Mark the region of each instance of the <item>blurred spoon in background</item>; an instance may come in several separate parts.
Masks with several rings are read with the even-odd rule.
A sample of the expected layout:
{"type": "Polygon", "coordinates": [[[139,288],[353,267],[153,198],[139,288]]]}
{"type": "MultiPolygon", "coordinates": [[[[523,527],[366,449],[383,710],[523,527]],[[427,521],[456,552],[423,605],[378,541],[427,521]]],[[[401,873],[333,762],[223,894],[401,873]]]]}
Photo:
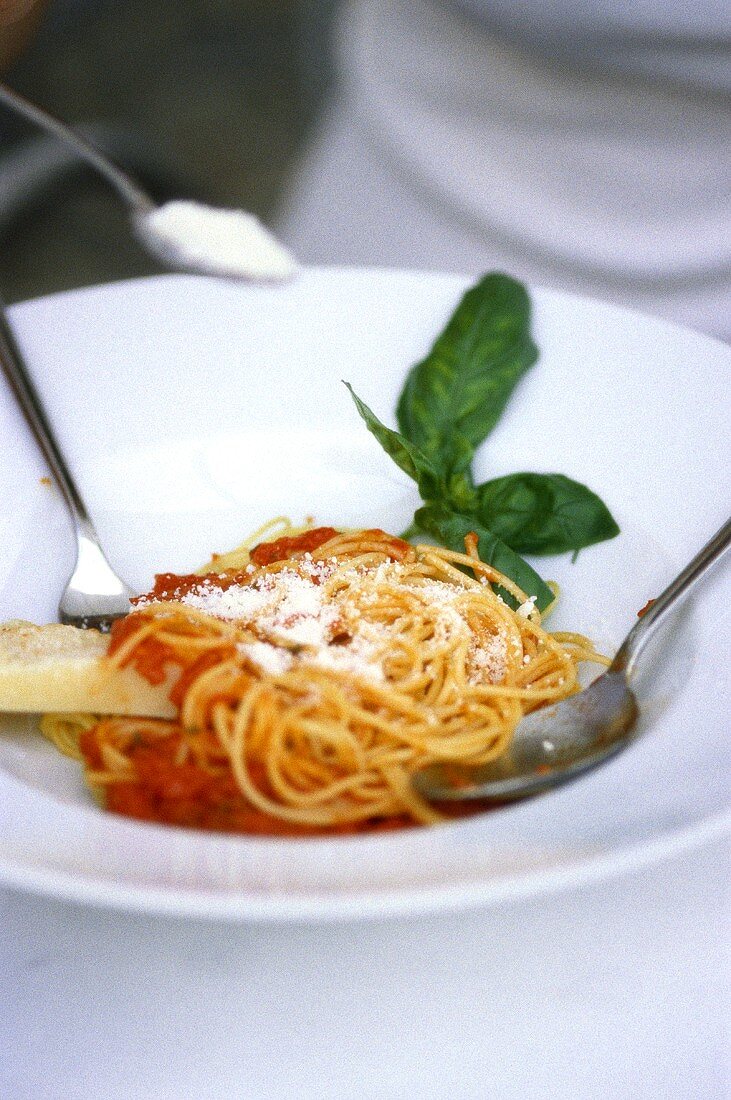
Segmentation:
{"type": "Polygon", "coordinates": [[[177,270],[249,281],[279,281],[291,278],[297,272],[297,264],[293,256],[253,214],[240,209],[223,209],[188,200],[174,200],[158,205],[133,178],[72,127],[4,84],[0,82],[0,103],[61,140],[110,183],[127,208],[135,237],[152,256],[165,265],[177,270]]]}

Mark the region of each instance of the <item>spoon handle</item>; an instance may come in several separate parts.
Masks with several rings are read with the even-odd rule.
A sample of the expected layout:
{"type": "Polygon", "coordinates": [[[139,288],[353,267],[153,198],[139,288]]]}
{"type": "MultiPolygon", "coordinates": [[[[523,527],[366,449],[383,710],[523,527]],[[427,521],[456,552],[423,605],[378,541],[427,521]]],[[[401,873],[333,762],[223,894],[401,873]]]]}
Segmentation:
{"type": "Polygon", "coordinates": [[[28,100],[0,81],[0,102],[70,146],[112,185],[127,205],[133,210],[141,212],[148,212],[155,209],[155,204],[148,194],[130,176],[73,129],[57,117],[28,100]]]}
{"type": "Polygon", "coordinates": [[[685,599],[716,562],[731,547],[731,519],[729,519],[675,579],[655,600],[626,637],[613,660],[611,668],[615,671],[624,671],[627,677],[632,676],[641,652],[671,611],[685,599]]]}

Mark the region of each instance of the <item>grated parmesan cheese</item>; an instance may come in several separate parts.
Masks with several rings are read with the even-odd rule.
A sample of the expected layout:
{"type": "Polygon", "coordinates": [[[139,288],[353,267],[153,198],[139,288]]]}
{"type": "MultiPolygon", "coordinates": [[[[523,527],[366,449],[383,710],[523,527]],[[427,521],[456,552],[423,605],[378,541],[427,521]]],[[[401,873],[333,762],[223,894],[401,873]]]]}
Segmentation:
{"type": "Polygon", "coordinates": [[[528,598],[525,602],[518,607],[516,611],[516,616],[527,619],[536,611],[536,597],[533,596],[528,598]]]}
{"type": "Polygon", "coordinates": [[[295,568],[284,568],[223,589],[207,577],[189,591],[169,596],[188,606],[221,619],[238,622],[250,629],[255,640],[239,642],[238,650],[268,675],[282,675],[297,665],[311,665],[377,681],[387,680],[387,661],[394,651],[394,634],[388,624],[377,619],[378,607],[394,588],[409,595],[431,618],[433,626],[431,642],[437,646],[456,639],[464,643],[469,681],[497,683],[505,676],[507,645],[505,637],[491,634],[477,639],[460,608],[466,591],[462,586],[448,582],[402,580],[404,569],[399,563],[383,563],[374,570],[351,569],[343,574],[348,583],[330,592],[326,583],[339,564],[334,561],[315,561],[305,556],[295,568]],[[368,618],[372,607],[374,619],[368,618]]]}
{"type": "Polygon", "coordinates": [[[271,675],[280,675],[289,670],[292,666],[294,658],[289,651],[262,641],[257,641],[250,643],[241,643],[236,647],[242,654],[246,656],[263,671],[271,675]]]}
{"type": "Polygon", "coordinates": [[[472,667],[470,677],[472,683],[486,680],[492,684],[499,683],[505,678],[507,650],[505,639],[499,635],[492,635],[470,650],[470,663],[472,667]]]}

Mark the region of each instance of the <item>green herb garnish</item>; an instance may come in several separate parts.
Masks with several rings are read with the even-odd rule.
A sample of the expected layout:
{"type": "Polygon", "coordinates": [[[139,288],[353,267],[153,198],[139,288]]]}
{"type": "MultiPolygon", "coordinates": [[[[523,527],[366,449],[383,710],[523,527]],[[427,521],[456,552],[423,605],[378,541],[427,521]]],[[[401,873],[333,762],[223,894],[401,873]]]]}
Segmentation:
{"type": "Polygon", "coordinates": [[[520,554],[546,555],[578,550],[617,535],[620,530],[606,506],[594,492],[562,474],[517,473],[474,485],[471,464],[476,450],[498,422],[518,382],[539,356],[530,334],[530,301],[524,285],[506,275],[490,272],[465,295],[426,358],[411,368],[397,404],[398,432],[385,426],[346,382],[358,410],[370,431],[400,468],[417,483],[424,505],[417,510],[408,534],[426,533],[453,550],[462,551],[466,534],[476,532],[480,557],[514,580],[544,610],[554,599],[553,592],[520,554]]]}

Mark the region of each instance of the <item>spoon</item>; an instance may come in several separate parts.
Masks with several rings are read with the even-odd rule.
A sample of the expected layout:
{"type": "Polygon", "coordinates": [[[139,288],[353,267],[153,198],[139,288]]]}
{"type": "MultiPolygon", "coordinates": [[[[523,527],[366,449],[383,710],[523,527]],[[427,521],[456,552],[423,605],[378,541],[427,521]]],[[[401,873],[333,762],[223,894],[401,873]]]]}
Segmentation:
{"type": "Polygon", "coordinates": [[[242,210],[225,210],[186,200],[175,200],[158,206],[133,178],[69,125],[0,82],[0,102],[64,142],[110,183],[127,208],[135,236],[151,255],[169,267],[184,271],[249,280],[281,280],[290,278],[297,270],[296,262],[289,252],[254,215],[242,210]]]}
{"type": "Polygon", "coordinates": [[[431,765],[415,773],[412,782],[417,791],[428,799],[436,801],[460,801],[478,799],[489,804],[520,800],[561,785],[600,765],[630,744],[637,736],[638,703],[630,686],[641,655],[661,624],[721,558],[731,545],[731,518],[679,575],[651,605],[625,638],[606,672],[584,690],[559,703],[531,713],[522,719],[507,750],[493,761],[479,767],[447,762],[431,765]]]}
{"type": "Polygon", "coordinates": [[[129,600],[135,593],[115,572],[105,556],[83,500],[60,449],[7,318],[3,304],[0,299],[0,365],[68,506],[74,527],[77,551],[75,567],[60,600],[58,617],[62,623],[83,628],[92,627],[108,633],[114,620],[130,612],[129,600]]]}

